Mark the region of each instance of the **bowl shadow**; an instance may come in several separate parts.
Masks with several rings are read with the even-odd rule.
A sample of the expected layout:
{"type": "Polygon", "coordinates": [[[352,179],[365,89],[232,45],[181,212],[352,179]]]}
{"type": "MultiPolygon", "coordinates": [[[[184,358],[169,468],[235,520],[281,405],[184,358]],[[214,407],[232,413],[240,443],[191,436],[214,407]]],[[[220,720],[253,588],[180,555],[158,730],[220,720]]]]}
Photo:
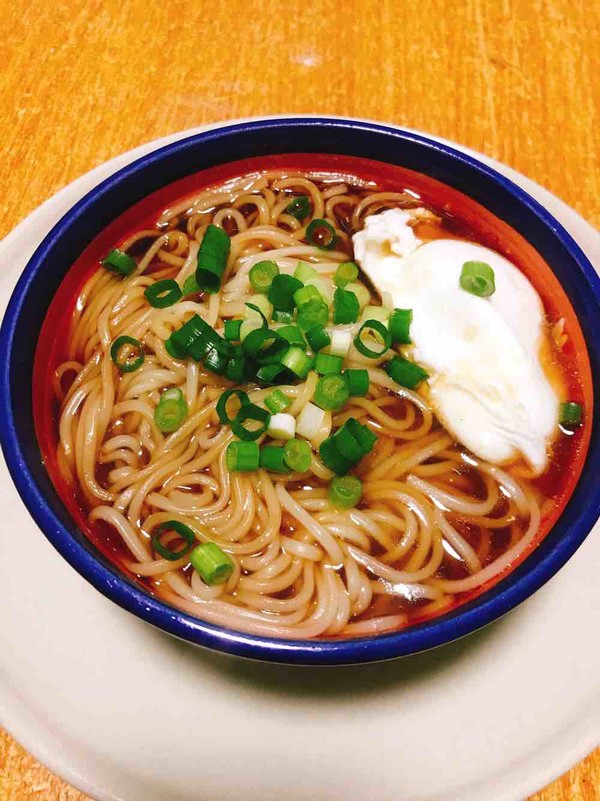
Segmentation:
{"type": "Polygon", "coordinates": [[[306,666],[269,663],[211,651],[175,638],[156,629],[150,629],[152,636],[161,637],[163,648],[168,647],[186,673],[198,671],[198,680],[202,681],[202,673],[208,669],[222,679],[272,696],[303,697],[334,700],[348,696],[356,697],[398,686],[409,686],[435,677],[449,670],[455,670],[463,660],[471,659],[474,653],[494,637],[501,636],[509,616],[518,614],[518,609],[472,633],[452,642],[424,652],[375,663],[340,666],[306,666]]]}

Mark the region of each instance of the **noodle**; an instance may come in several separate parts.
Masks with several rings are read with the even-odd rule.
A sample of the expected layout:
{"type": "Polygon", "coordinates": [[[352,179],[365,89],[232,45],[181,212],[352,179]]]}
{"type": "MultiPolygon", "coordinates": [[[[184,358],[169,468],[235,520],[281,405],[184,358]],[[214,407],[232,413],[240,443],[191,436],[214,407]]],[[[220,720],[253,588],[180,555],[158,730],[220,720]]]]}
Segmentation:
{"type": "MultiPolygon", "coordinates": [[[[350,237],[367,215],[392,207],[414,209],[419,204],[411,194],[360,187],[346,177],[335,180],[276,172],[247,176],[177,202],[159,216],[155,226],[135,232],[118,246],[138,256],[134,274],[124,281],[99,268],[85,284],[77,302],[64,361],[55,370],[51,381],[60,411],[58,422],[58,462],[66,482],[77,492],[92,524],[108,526],[124,548],[123,564],[163,600],[209,622],[251,633],[287,638],[358,637],[403,628],[415,617],[438,614],[451,606],[457,594],[471,591],[497,577],[527,551],[538,530],[540,513],[528,480],[465,454],[437,422],[424,395],[399,386],[378,366],[382,359],[370,360],[352,348],[347,365],[368,370],[370,385],[367,397],[351,397],[340,413],[327,413],[311,443],[315,448],[349,417],[363,422],[379,435],[376,448],[357,468],[364,487],[361,507],[337,512],[328,504],[326,486],[333,475],[314,452],[307,474],[229,473],[224,457],[232,432],[220,424],[214,407],[222,389],[231,385],[194,361],[180,362],[165,349],[164,341],[195,313],[221,332],[224,317],[241,316],[251,295],[250,268],[259,261],[275,259],[283,273],[292,274],[299,260],[330,277],[339,263],[351,258],[350,237]],[[231,249],[220,293],[188,297],[165,309],[151,308],[143,292],[159,278],[173,278],[181,284],[195,274],[196,256],[210,223],[230,233],[231,249]],[[223,585],[207,586],[185,557],[167,560],[154,551],[152,537],[158,526],[174,519],[191,528],[199,542],[215,542],[233,560],[234,570],[223,585]],[[303,242],[310,219],[300,220],[287,211],[290,198],[300,193],[310,199],[313,217],[325,219],[338,232],[338,248],[328,251],[303,242]],[[153,414],[162,390],[180,387],[190,414],[176,432],[164,435],[156,426],[153,414]],[[136,372],[118,374],[110,358],[111,343],[123,333],[144,342],[145,362],[136,372]],[[512,543],[504,551],[495,543],[508,534],[512,543]]],[[[313,398],[318,378],[312,371],[301,385],[282,387],[292,400],[289,412],[297,416],[313,398]]],[[[441,227],[440,217],[420,208],[413,217],[441,227]]],[[[253,384],[247,389],[254,403],[268,392],[253,384]]],[[[173,531],[162,542],[178,541],[173,531]]]]}

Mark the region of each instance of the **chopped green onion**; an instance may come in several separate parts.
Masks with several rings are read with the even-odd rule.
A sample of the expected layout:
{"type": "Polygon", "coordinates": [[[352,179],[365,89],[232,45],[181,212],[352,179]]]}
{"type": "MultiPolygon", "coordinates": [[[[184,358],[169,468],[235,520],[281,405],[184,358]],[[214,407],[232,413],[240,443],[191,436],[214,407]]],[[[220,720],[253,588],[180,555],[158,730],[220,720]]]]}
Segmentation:
{"type": "Polygon", "coordinates": [[[273,280],[279,273],[279,268],[275,262],[271,261],[262,261],[253,265],[249,272],[249,277],[250,283],[254,291],[264,294],[267,293],[273,280]]]}
{"type": "Polygon", "coordinates": [[[332,437],[328,437],[319,445],[319,455],[325,466],[338,475],[343,475],[349,471],[353,465],[352,461],[344,457],[339,451],[334,442],[332,437]]]}
{"type": "Polygon", "coordinates": [[[110,350],[110,355],[113,362],[120,372],[127,373],[134,372],[143,364],[145,357],[142,344],[139,340],[126,335],[118,337],[113,343],[110,350]],[[125,355],[120,352],[124,349],[126,349],[125,355]],[[129,352],[133,348],[133,355],[129,352]]]}
{"type": "Polygon", "coordinates": [[[295,308],[294,293],[304,285],[301,282],[292,276],[284,274],[279,274],[274,278],[268,291],[268,299],[274,308],[280,309],[284,311],[291,311],[295,308]]]}
{"type": "Polygon", "coordinates": [[[221,395],[216,405],[216,411],[221,423],[227,424],[231,424],[238,413],[242,405],[250,403],[247,393],[239,389],[226,389],[221,395]],[[232,396],[235,396],[239,402],[239,407],[231,418],[229,414],[228,415],[227,406],[228,402],[232,396]]]}
{"type": "Polygon", "coordinates": [[[287,368],[283,364],[275,363],[261,366],[256,373],[256,377],[260,382],[268,384],[283,383],[289,383],[294,378],[287,368]]]}
{"type": "Polygon", "coordinates": [[[361,283],[357,282],[352,283],[347,285],[345,289],[354,293],[357,297],[359,304],[360,308],[362,309],[370,303],[371,299],[371,295],[369,291],[366,286],[361,283]]]}
{"type": "Polygon", "coordinates": [[[119,249],[112,249],[100,263],[107,270],[122,277],[127,277],[133,273],[137,268],[137,264],[131,256],[125,252],[119,249]]]}
{"type": "Polygon", "coordinates": [[[350,395],[348,385],[346,379],[342,376],[334,373],[330,373],[320,378],[316,386],[313,398],[313,402],[318,406],[328,411],[337,411],[346,403],[350,395]]]}
{"type": "Polygon", "coordinates": [[[266,327],[267,323],[265,322],[273,315],[273,307],[265,295],[259,294],[253,294],[249,301],[245,303],[244,314],[244,318],[249,321],[254,320],[261,320],[266,327]]]}
{"type": "Polygon", "coordinates": [[[299,308],[305,304],[312,300],[323,301],[323,297],[319,291],[315,286],[309,285],[307,286],[303,286],[295,291],[294,298],[295,305],[299,308]]]}
{"type": "Polygon", "coordinates": [[[262,446],[260,453],[259,467],[272,472],[283,473],[289,472],[284,459],[284,448],[276,446],[262,446]]]}
{"type": "Polygon", "coordinates": [[[292,345],[298,345],[303,348],[307,345],[299,327],[295,325],[287,325],[277,329],[278,334],[283,337],[292,345]]]}
{"type": "Polygon", "coordinates": [[[307,402],[297,418],[296,429],[297,434],[311,441],[319,432],[326,422],[326,418],[328,413],[323,410],[311,402],[307,402]]]}
{"type": "Polygon", "coordinates": [[[208,327],[188,345],[187,352],[195,361],[200,361],[213,349],[219,350],[223,356],[228,355],[229,344],[212,327],[208,327]]]}
{"type": "Polygon", "coordinates": [[[463,264],[459,281],[460,287],[471,294],[481,297],[490,297],[495,291],[495,276],[492,268],[488,263],[477,261],[468,261],[463,264]]]}
{"type": "Polygon", "coordinates": [[[335,432],[331,437],[332,441],[341,455],[346,459],[350,460],[353,464],[357,464],[367,452],[359,440],[353,433],[349,426],[344,425],[335,432]]]}
{"type": "Polygon", "coordinates": [[[328,346],[331,342],[330,335],[322,325],[317,325],[306,332],[306,338],[313,352],[317,352],[328,346]]]}
{"type": "Polygon", "coordinates": [[[273,321],[276,322],[288,324],[292,322],[294,317],[293,312],[285,311],[278,309],[274,309],[272,316],[273,321]]]}
{"type": "Polygon", "coordinates": [[[369,372],[365,369],[358,369],[350,368],[343,371],[342,375],[347,381],[350,396],[354,397],[356,396],[363,397],[367,395],[369,388],[369,372]]]}
{"type": "Polygon", "coordinates": [[[348,329],[333,328],[331,331],[331,340],[329,349],[329,353],[332,355],[344,358],[346,357],[350,349],[352,342],[352,331],[348,329]]]}
{"type": "Polygon", "coordinates": [[[156,282],[145,289],[144,294],[150,305],[155,308],[166,308],[174,304],[180,300],[182,296],[182,292],[177,282],[172,279],[165,279],[156,282]]]}
{"type": "Polygon", "coordinates": [[[260,449],[257,443],[253,441],[233,441],[228,445],[226,453],[226,466],[229,472],[249,472],[257,470],[259,466],[260,449]]]}
{"type": "Polygon", "coordinates": [[[154,411],[154,421],[158,429],[163,433],[171,433],[177,430],[185,420],[188,414],[188,407],[182,392],[179,388],[172,388],[163,392],[160,397],[159,402],[154,411]]]}
{"type": "Polygon", "coordinates": [[[173,358],[180,359],[186,358],[189,354],[188,349],[191,344],[203,334],[208,331],[212,331],[211,326],[207,323],[198,315],[194,314],[181,328],[173,332],[165,342],[165,346],[167,351],[173,358]]]}
{"type": "Polygon", "coordinates": [[[179,521],[175,520],[169,520],[160,525],[152,537],[152,544],[154,551],[167,560],[174,561],[188,554],[196,542],[196,537],[192,529],[179,521]],[[161,543],[160,536],[163,532],[173,530],[185,541],[185,545],[180,550],[172,551],[161,543]]]}
{"type": "Polygon", "coordinates": [[[568,427],[575,427],[580,425],[582,421],[582,407],[579,403],[573,402],[565,402],[560,405],[559,421],[561,425],[568,427]]]}
{"type": "Polygon", "coordinates": [[[334,324],[347,324],[356,322],[359,314],[359,303],[356,295],[352,292],[339,287],[335,290],[333,304],[333,320],[334,324]]]}
{"type": "Polygon", "coordinates": [[[254,331],[260,329],[264,329],[265,327],[259,317],[256,314],[252,319],[248,319],[243,321],[240,329],[240,340],[242,344],[249,334],[254,331]]]}
{"type": "Polygon", "coordinates": [[[352,434],[363,450],[365,455],[371,451],[378,438],[376,434],[366,425],[360,423],[354,419],[351,418],[346,421],[345,426],[352,434]]]}
{"type": "Polygon", "coordinates": [[[225,269],[230,249],[230,238],[224,230],[210,223],[203,238],[197,258],[196,283],[204,291],[213,294],[220,290],[222,277],[225,269]]]}
{"type": "Polygon", "coordinates": [[[410,389],[415,389],[422,381],[428,377],[428,373],[424,369],[414,362],[408,360],[401,356],[396,355],[384,369],[393,380],[400,385],[410,389]]]}
{"type": "Polygon", "coordinates": [[[310,468],[312,454],[311,447],[307,441],[295,438],[288,441],[283,448],[285,463],[292,471],[302,473],[306,472],[310,468]]]}
{"type": "Polygon", "coordinates": [[[329,306],[331,306],[333,302],[335,287],[331,279],[324,277],[316,277],[308,280],[305,284],[306,286],[310,286],[317,290],[321,296],[320,299],[324,301],[329,306]]]}
{"type": "Polygon", "coordinates": [[[321,375],[325,375],[330,373],[334,373],[340,374],[342,369],[343,359],[340,357],[322,353],[318,353],[315,358],[314,370],[321,375]]]}
{"type": "Polygon", "coordinates": [[[384,324],[377,320],[370,319],[364,322],[358,332],[354,339],[354,346],[363,356],[374,359],[384,354],[391,347],[391,336],[389,331],[384,324]],[[363,337],[369,334],[370,332],[372,336],[372,340],[380,340],[374,343],[379,347],[374,349],[365,343],[363,337]]]}
{"type": "Polygon", "coordinates": [[[256,440],[267,430],[271,414],[265,409],[251,403],[242,405],[236,417],[231,424],[232,431],[240,440],[247,441],[256,440]],[[248,423],[256,423],[256,426],[246,425],[248,423]]]}
{"type": "Polygon", "coordinates": [[[231,342],[240,340],[240,331],[242,323],[242,320],[238,319],[229,319],[224,321],[224,336],[226,340],[231,342]]]}
{"type": "Polygon", "coordinates": [[[268,410],[273,414],[285,411],[292,403],[291,399],[286,396],[282,390],[278,389],[265,398],[264,403],[268,410]]]}
{"type": "Polygon", "coordinates": [[[269,422],[267,433],[271,438],[286,441],[294,437],[296,432],[296,420],[294,416],[285,412],[281,412],[272,415],[269,422]]]}
{"type": "Polygon", "coordinates": [[[313,366],[313,361],[302,348],[292,344],[280,362],[299,378],[304,379],[313,366]]]}
{"type": "Polygon", "coordinates": [[[213,542],[201,544],[194,549],[190,556],[190,560],[193,567],[207,585],[213,585],[223,583],[229,578],[233,571],[235,566],[230,557],[222,551],[220,547],[213,542]]]}
{"type": "Polygon", "coordinates": [[[294,277],[303,283],[305,283],[310,280],[318,277],[319,273],[315,268],[308,264],[304,262],[299,262],[294,272],[294,277]]]}
{"type": "Polygon", "coordinates": [[[328,221],[321,219],[313,219],[306,229],[306,238],[310,244],[324,250],[330,250],[334,248],[337,241],[337,236],[334,228],[328,221]]]}
{"type": "Polygon", "coordinates": [[[244,353],[241,351],[232,351],[227,361],[224,374],[225,378],[237,384],[242,383],[250,378],[253,372],[253,363],[248,361],[244,353]]]}
{"type": "Polygon", "coordinates": [[[367,455],[372,449],[377,437],[367,426],[360,423],[353,418],[349,418],[344,425],[333,434],[322,442],[319,450],[321,458],[325,465],[339,476],[348,472],[350,468],[359,462],[363,456],[367,455]]]}
{"type": "Polygon", "coordinates": [[[374,319],[387,325],[390,317],[391,312],[390,309],[384,306],[366,305],[362,311],[359,320],[362,323],[370,319],[374,319]]]}
{"type": "Polygon", "coordinates": [[[318,325],[324,325],[327,321],[329,317],[329,309],[325,302],[314,299],[304,304],[298,311],[297,318],[297,323],[301,330],[306,331],[318,325]]]}
{"type": "Polygon", "coordinates": [[[243,343],[244,351],[261,365],[277,363],[281,361],[281,357],[286,353],[289,347],[289,342],[275,330],[265,329],[258,329],[248,334],[243,343]]]}
{"type": "Polygon", "coordinates": [[[362,482],[357,476],[351,475],[340,477],[335,476],[330,485],[328,491],[328,499],[334,506],[345,509],[354,507],[360,502],[362,495],[362,482]]]}
{"type": "Polygon", "coordinates": [[[310,211],[310,202],[307,195],[299,195],[291,200],[286,207],[286,212],[296,218],[297,220],[301,221],[309,215],[310,211]]]}
{"type": "Polygon", "coordinates": [[[198,285],[196,279],[195,274],[191,274],[184,282],[182,288],[182,295],[187,296],[193,294],[199,294],[202,290],[198,285]]]}
{"type": "Polygon", "coordinates": [[[338,287],[345,288],[349,283],[356,282],[359,275],[359,271],[357,265],[353,262],[343,262],[338,265],[334,277],[334,282],[338,287]]]}
{"type": "Polygon", "coordinates": [[[412,310],[395,308],[390,315],[388,326],[392,338],[392,342],[402,344],[411,344],[410,331],[410,327],[413,316],[412,310]]]}

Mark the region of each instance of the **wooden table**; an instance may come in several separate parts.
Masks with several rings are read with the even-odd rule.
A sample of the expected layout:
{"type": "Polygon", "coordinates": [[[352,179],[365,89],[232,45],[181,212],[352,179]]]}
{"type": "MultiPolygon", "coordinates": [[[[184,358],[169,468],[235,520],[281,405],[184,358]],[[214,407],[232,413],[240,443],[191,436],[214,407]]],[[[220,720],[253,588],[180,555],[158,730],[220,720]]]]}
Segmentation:
{"type": "MultiPolygon", "coordinates": [[[[600,100],[600,3],[589,0],[474,0],[449,5],[443,0],[346,0],[345,4],[320,0],[287,4],[278,0],[175,3],[140,0],[66,0],[60,3],[11,3],[3,1],[0,16],[0,237],[64,184],[112,156],[156,137],[203,123],[247,115],[302,112],[358,116],[392,121],[447,137],[506,162],[555,192],[595,225],[600,226],[600,135],[597,116],[600,100]]],[[[39,765],[5,733],[0,736],[0,801],[81,800],[85,798],[39,765]]],[[[572,801],[600,799],[600,754],[600,750],[533,799],[537,801],[572,801]]]]}

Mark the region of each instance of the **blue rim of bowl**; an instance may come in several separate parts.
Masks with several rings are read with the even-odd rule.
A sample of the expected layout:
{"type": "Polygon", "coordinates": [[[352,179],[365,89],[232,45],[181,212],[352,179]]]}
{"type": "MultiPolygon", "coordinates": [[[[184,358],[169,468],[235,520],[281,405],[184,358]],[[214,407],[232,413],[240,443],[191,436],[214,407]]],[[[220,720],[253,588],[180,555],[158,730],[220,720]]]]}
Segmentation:
{"type": "MultiPolygon", "coordinates": [[[[30,468],[17,430],[16,403],[11,390],[15,372],[15,334],[27,294],[56,244],[69,235],[71,227],[103,198],[169,156],[184,155],[196,146],[241,134],[285,133],[288,129],[334,133],[340,137],[361,135],[391,138],[395,146],[419,146],[432,158],[446,159],[475,179],[496,187],[540,224],[577,266],[578,280],[588,291],[579,293],[579,302],[584,308],[576,309],[585,334],[582,314],[589,330],[586,338],[596,389],[600,363],[600,279],[580,248],[558,221],[525,191],[484,163],[448,145],[413,132],[380,124],[339,118],[299,117],[251,120],[210,129],[155,149],[109,176],[78,201],[49,232],[27,264],[13,292],[0,331],[0,405],[3,423],[0,429],[0,441],[10,474],[28,511],[52,545],[74,569],[106,597],[148,623],[179,638],[218,651],[254,659],[291,664],[336,665],[374,662],[425,651],[465,636],[498,619],[539,589],[567,562],[591,530],[600,513],[600,484],[586,483],[586,492],[579,491],[583,478],[600,472],[600,440],[597,429],[600,392],[595,391],[595,420],[584,472],[566,508],[551,532],[526,560],[493,588],[446,615],[394,633],[344,640],[289,640],[252,635],[208,623],[169,606],[143,590],[76,538],[52,509],[30,468]],[[552,534],[557,534],[551,548],[542,548],[552,534]]],[[[491,209],[489,204],[475,197],[498,216],[503,217],[501,208],[491,209]]]]}

